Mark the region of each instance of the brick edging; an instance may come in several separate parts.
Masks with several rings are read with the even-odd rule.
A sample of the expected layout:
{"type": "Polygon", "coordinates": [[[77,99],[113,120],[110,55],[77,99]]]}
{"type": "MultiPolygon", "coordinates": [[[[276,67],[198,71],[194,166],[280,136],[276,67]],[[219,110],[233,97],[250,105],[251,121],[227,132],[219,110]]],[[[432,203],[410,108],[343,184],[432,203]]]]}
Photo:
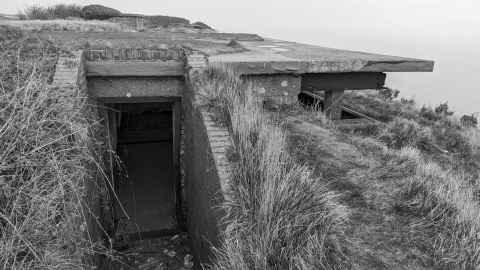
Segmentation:
{"type": "MultiPolygon", "coordinates": [[[[227,157],[227,151],[233,147],[230,133],[227,128],[219,126],[213,119],[212,114],[201,108],[198,108],[206,130],[212,155],[214,160],[217,174],[220,180],[221,188],[225,197],[231,173],[231,165],[227,157]]],[[[187,77],[190,78],[195,77],[194,74],[202,71],[208,64],[208,58],[204,55],[198,52],[194,52],[186,57],[186,66],[190,76],[187,77]]]]}
{"type": "Polygon", "coordinates": [[[227,184],[230,178],[231,169],[231,165],[227,157],[227,153],[233,146],[228,128],[221,127],[216,123],[213,120],[212,114],[204,110],[200,111],[202,118],[203,122],[205,126],[208,138],[212,156],[215,163],[217,173],[220,180],[221,188],[223,192],[227,192],[227,184]]]}

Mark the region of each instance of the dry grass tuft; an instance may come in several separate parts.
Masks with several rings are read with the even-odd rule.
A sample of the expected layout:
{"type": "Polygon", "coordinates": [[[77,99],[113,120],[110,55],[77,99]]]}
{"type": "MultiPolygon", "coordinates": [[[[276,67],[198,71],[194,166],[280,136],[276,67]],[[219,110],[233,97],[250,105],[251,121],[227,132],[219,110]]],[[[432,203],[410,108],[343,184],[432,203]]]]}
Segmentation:
{"type": "Polygon", "coordinates": [[[343,269],[350,267],[343,235],[348,212],[346,208],[337,203],[335,194],[329,191],[320,179],[313,178],[311,172],[305,165],[297,164],[287,151],[285,131],[264,113],[260,100],[253,95],[253,86],[245,83],[232,71],[217,67],[209,69],[197,79],[197,90],[202,96],[197,105],[210,106],[230,129],[237,158],[233,163],[234,168],[229,185],[228,201],[223,205],[227,214],[225,218],[226,228],[222,247],[217,253],[217,259],[213,269],[343,269]]]}
{"type": "Polygon", "coordinates": [[[39,59],[31,59],[24,62],[22,57],[10,64],[12,54],[4,53],[0,61],[5,64],[0,79],[0,269],[89,269],[93,266],[88,259],[89,255],[105,251],[100,243],[95,242],[96,237],[91,229],[91,215],[93,211],[90,204],[103,190],[101,181],[96,183],[103,173],[97,123],[95,110],[83,95],[73,88],[52,88],[47,83],[49,75],[41,69],[50,69],[37,63],[45,63],[39,59]]]}
{"type": "Polygon", "coordinates": [[[476,269],[480,264],[480,210],[476,196],[478,190],[479,178],[473,183],[460,172],[450,171],[444,169],[432,162],[419,161],[415,176],[411,178],[411,182],[404,190],[404,200],[401,205],[418,217],[418,222],[410,225],[412,230],[416,232],[421,240],[417,240],[418,245],[429,252],[433,259],[434,264],[445,269],[476,269]]]}

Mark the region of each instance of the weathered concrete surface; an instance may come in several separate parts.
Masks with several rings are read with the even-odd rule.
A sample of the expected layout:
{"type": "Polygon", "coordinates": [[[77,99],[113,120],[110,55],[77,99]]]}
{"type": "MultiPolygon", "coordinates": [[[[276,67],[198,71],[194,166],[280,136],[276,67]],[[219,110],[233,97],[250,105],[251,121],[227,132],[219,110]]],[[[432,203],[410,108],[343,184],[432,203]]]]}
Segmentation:
{"type": "Polygon", "coordinates": [[[269,39],[264,41],[240,41],[238,43],[249,51],[243,52],[212,55],[209,58],[210,63],[220,63],[235,67],[241,74],[267,74],[290,73],[296,74],[311,73],[365,72],[413,72],[422,71],[426,72],[433,71],[433,61],[367,53],[362,52],[342,50],[317,46],[269,39]]]}
{"type": "Polygon", "coordinates": [[[245,79],[253,83],[256,93],[260,96],[264,98],[264,100],[272,101],[277,104],[291,104],[297,101],[297,97],[301,90],[301,76],[282,74],[276,74],[274,75],[263,75],[245,76],[245,79]]]}
{"type": "Polygon", "coordinates": [[[168,76],[184,76],[184,66],[183,62],[171,60],[169,61],[98,61],[86,61],[85,66],[86,66],[87,76],[104,77],[114,77],[130,76],[145,77],[168,76]]]}
{"type": "Polygon", "coordinates": [[[305,74],[302,75],[302,90],[312,91],[329,90],[351,90],[374,89],[379,89],[384,86],[386,75],[385,73],[373,72],[353,72],[349,73],[327,73],[305,74]]]}
{"type": "MultiPolygon", "coordinates": [[[[230,166],[226,156],[227,150],[231,145],[229,131],[217,125],[208,113],[195,105],[196,95],[191,84],[185,90],[184,101],[185,151],[184,153],[185,187],[188,212],[188,229],[191,239],[196,268],[202,263],[209,263],[212,255],[212,246],[218,246],[221,229],[220,219],[225,214],[218,206],[223,202],[225,194],[225,188],[229,176],[230,166]]],[[[188,62],[190,67],[195,67],[189,72],[189,76],[194,75],[196,69],[201,68],[202,55],[191,56],[188,62]]]]}
{"type": "Polygon", "coordinates": [[[143,97],[181,97],[184,87],[184,79],[181,77],[88,77],[88,89],[91,96],[99,98],[111,98],[124,97],[128,98],[143,97]]]}
{"type": "MultiPolygon", "coordinates": [[[[158,29],[153,32],[111,32],[107,33],[101,32],[81,32],[59,31],[43,31],[38,34],[48,39],[54,40],[59,47],[81,49],[85,48],[102,50],[105,48],[132,48],[132,50],[150,49],[155,50],[162,49],[182,51],[181,49],[200,51],[209,55],[245,51],[246,49],[242,47],[233,47],[228,45],[231,40],[263,40],[258,35],[250,34],[224,33],[174,33],[167,30],[169,29],[158,29]]],[[[178,60],[173,54],[171,60],[178,60]]]]}
{"type": "Polygon", "coordinates": [[[183,56],[181,51],[176,47],[169,46],[165,44],[161,44],[153,48],[138,48],[134,47],[118,48],[102,47],[104,48],[91,48],[87,49],[84,53],[86,61],[91,61],[95,62],[100,61],[137,61],[141,60],[146,61],[181,61],[183,56]]]}

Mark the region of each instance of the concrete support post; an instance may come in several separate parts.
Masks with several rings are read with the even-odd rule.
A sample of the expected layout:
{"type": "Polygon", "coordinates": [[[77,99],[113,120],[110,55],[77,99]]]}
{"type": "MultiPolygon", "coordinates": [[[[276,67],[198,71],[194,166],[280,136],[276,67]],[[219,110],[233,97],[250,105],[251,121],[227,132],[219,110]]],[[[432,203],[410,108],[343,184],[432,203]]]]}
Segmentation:
{"type": "Polygon", "coordinates": [[[341,101],[342,98],[344,94],[344,90],[329,90],[325,92],[324,107],[324,111],[328,118],[333,120],[337,120],[341,119],[342,106],[341,101]]]}

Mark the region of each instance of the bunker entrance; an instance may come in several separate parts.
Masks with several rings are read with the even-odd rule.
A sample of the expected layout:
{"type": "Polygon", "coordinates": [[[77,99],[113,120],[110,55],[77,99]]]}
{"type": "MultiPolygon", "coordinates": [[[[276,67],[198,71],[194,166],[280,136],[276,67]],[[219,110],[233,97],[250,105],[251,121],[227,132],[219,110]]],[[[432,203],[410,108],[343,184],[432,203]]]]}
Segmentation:
{"type": "Polygon", "coordinates": [[[115,124],[113,132],[116,138],[116,151],[121,161],[122,168],[115,182],[115,190],[117,197],[115,204],[115,236],[123,240],[128,240],[159,237],[178,232],[181,226],[181,205],[179,169],[178,120],[178,102],[119,103],[107,105],[112,109],[115,124]]]}

